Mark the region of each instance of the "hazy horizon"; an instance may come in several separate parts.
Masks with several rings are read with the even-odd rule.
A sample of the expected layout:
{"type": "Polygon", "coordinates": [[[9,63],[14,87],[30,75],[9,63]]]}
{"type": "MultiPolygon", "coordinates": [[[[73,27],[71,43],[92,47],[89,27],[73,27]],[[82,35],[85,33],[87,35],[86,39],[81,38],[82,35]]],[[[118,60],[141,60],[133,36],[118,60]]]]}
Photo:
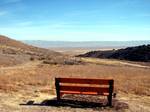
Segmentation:
{"type": "Polygon", "coordinates": [[[145,41],[143,42],[148,41],[149,43],[150,39],[148,40],[108,40],[104,41],[102,40],[96,41],[92,40],[94,41],[87,40],[83,41],[80,41],[76,40],[78,41],[64,40],[44,40],[40,39],[42,40],[39,39],[35,40],[37,39],[33,40],[20,40],[20,39],[17,41],[41,41],[54,42],[74,42],[72,43],[77,42],[136,42],[145,41]]]}
{"type": "Polygon", "coordinates": [[[144,45],[145,43],[145,45],[150,44],[150,40],[148,41],[52,41],[36,40],[26,40],[22,41],[22,42],[32,45],[39,47],[48,48],[120,48],[134,46],[144,45]]]}

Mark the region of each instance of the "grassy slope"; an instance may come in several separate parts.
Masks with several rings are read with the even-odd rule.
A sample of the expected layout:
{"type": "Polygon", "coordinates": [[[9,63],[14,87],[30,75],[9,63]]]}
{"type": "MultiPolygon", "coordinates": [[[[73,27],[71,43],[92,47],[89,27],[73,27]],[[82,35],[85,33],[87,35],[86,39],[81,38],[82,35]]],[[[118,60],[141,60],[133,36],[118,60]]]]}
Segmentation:
{"type": "MultiPolygon", "coordinates": [[[[55,91],[54,80],[55,77],[73,77],[96,78],[113,78],[115,81],[115,92],[117,92],[117,98],[119,101],[129,105],[129,107],[128,111],[132,111],[136,109],[139,112],[142,110],[145,111],[150,110],[148,107],[150,106],[148,97],[150,92],[149,86],[150,76],[149,78],[150,69],[148,68],[129,66],[124,65],[115,63],[115,65],[114,65],[106,60],[105,59],[106,65],[104,62],[101,64],[97,64],[91,63],[93,64],[77,65],[46,65],[39,62],[24,64],[22,66],[8,67],[2,69],[1,67],[0,72],[0,88],[1,92],[9,95],[10,91],[12,95],[7,97],[9,97],[10,98],[2,102],[6,105],[2,108],[7,107],[8,111],[10,109],[17,109],[23,108],[23,110],[27,110],[27,111],[32,112],[36,111],[40,112],[42,108],[44,112],[49,110],[54,111],[65,111],[67,108],[67,111],[79,111],[83,112],[86,111],[86,108],[84,109],[77,108],[77,110],[73,108],[63,107],[59,108],[55,107],[51,107],[45,108],[39,106],[34,108],[35,107],[29,106],[28,109],[27,108],[19,107],[21,106],[16,107],[18,103],[25,103],[30,100],[34,100],[35,101],[39,100],[41,102],[46,99],[47,99],[49,95],[55,95],[55,91]],[[16,102],[15,98],[19,98],[14,106],[11,104],[6,104],[9,100],[11,101],[15,100],[16,102]],[[14,94],[18,96],[13,96],[14,94]]],[[[116,111],[118,110],[110,109],[104,109],[104,110],[112,112],[116,111]]],[[[118,111],[124,108],[122,107],[117,107],[120,106],[124,106],[119,104],[118,104],[116,108],[120,108],[118,111]]],[[[102,109],[101,108],[97,110],[93,108],[89,110],[92,111],[99,111],[102,109]]],[[[5,99],[1,95],[2,100],[5,99]]]]}
{"type": "MultiPolygon", "coordinates": [[[[67,112],[77,111],[84,112],[89,111],[91,112],[96,111],[109,112],[124,111],[124,105],[128,105],[130,107],[125,111],[135,111],[139,112],[144,111],[150,111],[149,94],[150,96],[150,88],[149,84],[150,80],[150,68],[131,66],[125,65],[117,61],[106,60],[100,61],[90,59],[90,60],[85,59],[86,64],[82,65],[48,65],[44,64],[37,60],[36,61],[32,61],[19,65],[7,67],[0,68],[0,112],[7,112],[5,111],[12,112],[20,111],[29,112],[44,112],[48,111],[59,112],[69,111],[67,112]],[[115,81],[115,91],[117,94],[117,99],[120,103],[115,105],[114,108],[83,108],[61,107],[55,107],[50,106],[46,107],[38,106],[20,106],[21,103],[26,103],[31,100],[38,101],[42,102],[43,101],[50,98],[51,96],[55,95],[55,91],[54,80],[55,77],[73,77],[96,78],[113,78],[115,81]]],[[[70,98],[76,99],[76,97],[72,97],[70,98]]],[[[14,46],[10,48],[16,48],[14,46]]],[[[23,47],[21,49],[27,49],[23,47]]],[[[82,96],[81,99],[85,99],[82,96]]],[[[91,98],[87,99],[91,101],[91,98]]],[[[5,60],[7,59],[2,59],[5,60]]]]}
{"type": "Polygon", "coordinates": [[[1,36],[0,34],[0,59],[4,61],[2,61],[0,62],[0,66],[10,66],[18,64],[23,64],[21,63],[27,62],[33,60],[41,60],[45,63],[51,64],[58,63],[64,63],[64,60],[67,60],[69,62],[70,57],[66,57],[60,53],[50,50],[42,48],[40,48],[25,44],[19,41],[14,40],[9,38],[5,36],[1,36]]]}

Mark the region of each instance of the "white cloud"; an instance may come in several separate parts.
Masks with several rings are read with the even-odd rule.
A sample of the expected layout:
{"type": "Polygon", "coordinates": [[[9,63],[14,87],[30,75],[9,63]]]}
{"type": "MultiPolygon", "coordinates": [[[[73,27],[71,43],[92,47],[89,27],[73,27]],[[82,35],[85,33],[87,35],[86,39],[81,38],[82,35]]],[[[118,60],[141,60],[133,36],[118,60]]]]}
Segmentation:
{"type": "Polygon", "coordinates": [[[57,26],[58,25],[50,26],[49,25],[45,26],[36,27],[30,26],[23,26],[25,27],[20,26],[3,28],[0,27],[0,34],[7,35],[11,37],[16,37],[16,39],[23,40],[55,40],[60,40],[77,41],[97,41],[104,40],[102,41],[112,40],[116,41],[123,40],[149,40],[149,36],[150,34],[148,30],[149,27],[146,28],[148,29],[142,29],[144,28],[137,29],[135,28],[127,30],[123,29],[118,30],[114,31],[110,30],[105,31],[101,31],[83,30],[85,31],[78,29],[80,30],[67,30],[69,29],[65,30],[64,28],[60,29],[56,28],[53,28],[57,26]],[[137,30],[138,32],[138,33],[136,32],[137,30]],[[134,32],[133,29],[135,30],[134,32]]]}

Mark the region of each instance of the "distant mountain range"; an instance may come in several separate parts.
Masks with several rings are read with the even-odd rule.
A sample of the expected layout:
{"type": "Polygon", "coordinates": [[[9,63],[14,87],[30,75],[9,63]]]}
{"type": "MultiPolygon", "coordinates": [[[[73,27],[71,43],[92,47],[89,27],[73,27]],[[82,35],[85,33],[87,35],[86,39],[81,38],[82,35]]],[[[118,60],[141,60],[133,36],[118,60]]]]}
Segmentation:
{"type": "Polygon", "coordinates": [[[23,42],[34,46],[46,48],[122,48],[134,46],[142,45],[146,44],[144,45],[150,44],[150,40],[134,41],[88,41],[78,42],[62,41],[51,41],[35,40],[24,40],[23,42]]]}

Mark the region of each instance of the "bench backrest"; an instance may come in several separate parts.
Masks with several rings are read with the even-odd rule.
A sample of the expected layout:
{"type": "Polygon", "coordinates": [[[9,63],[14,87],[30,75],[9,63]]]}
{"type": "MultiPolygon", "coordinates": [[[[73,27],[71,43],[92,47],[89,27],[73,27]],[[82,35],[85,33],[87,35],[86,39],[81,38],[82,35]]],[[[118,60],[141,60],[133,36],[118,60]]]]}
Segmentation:
{"type": "Polygon", "coordinates": [[[109,85],[110,82],[114,80],[110,79],[90,79],[76,78],[57,78],[55,79],[59,81],[59,83],[70,83],[74,84],[72,83],[79,84],[90,84],[103,85],[109,85]]]}
{"type": "Polygon", "coordinates": [[[97,92],[99,94],[108,93],[112,93],[113,91],[113,85],[114,81],[111,79],[91,79],[75,78],[55,78],[55,81],[57,89],[59,89],[61,91],[73,91],[88,92],[97,92]],[[74,85],[71,85],[72,84],[74,85]],[[78,85],[75,85],[76,84],[78,85]]]}

